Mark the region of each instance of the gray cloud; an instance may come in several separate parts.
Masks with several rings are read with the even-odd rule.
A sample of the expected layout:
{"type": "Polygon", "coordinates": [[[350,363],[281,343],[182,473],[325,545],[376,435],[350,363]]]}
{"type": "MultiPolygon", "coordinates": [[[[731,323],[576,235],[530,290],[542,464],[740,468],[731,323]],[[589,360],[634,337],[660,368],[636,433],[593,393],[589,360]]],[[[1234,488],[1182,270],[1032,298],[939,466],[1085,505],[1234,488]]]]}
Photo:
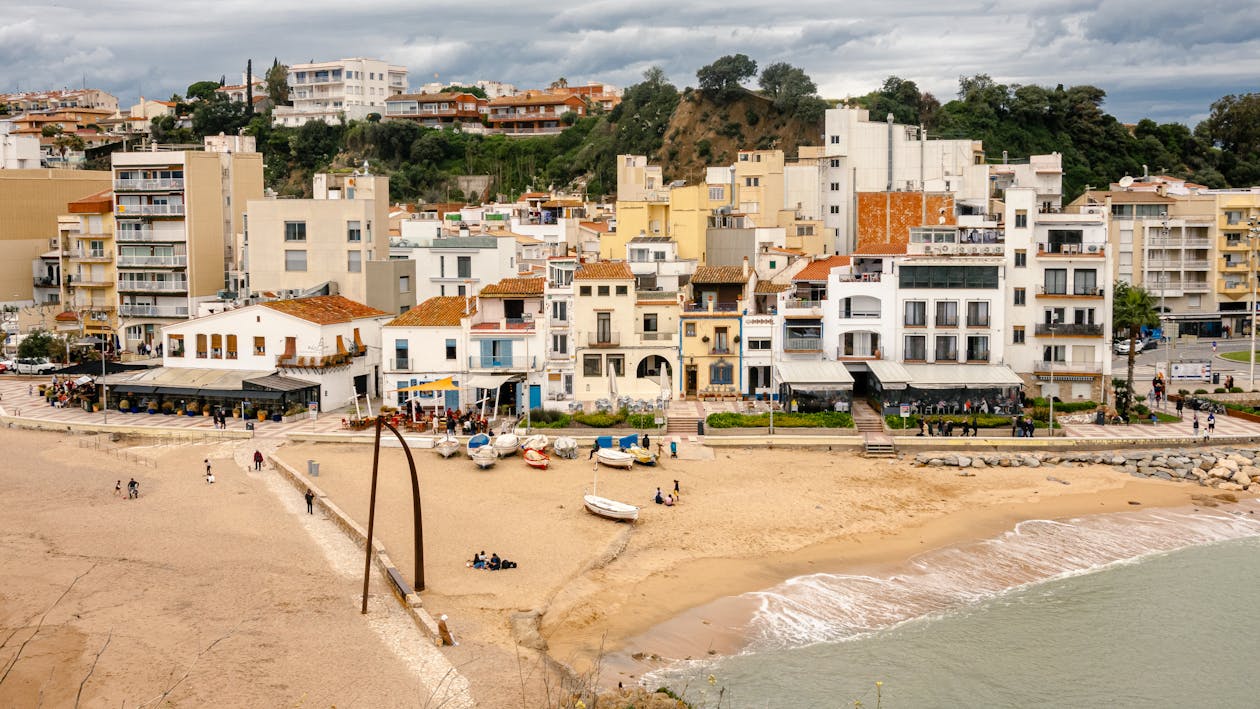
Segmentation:
{"type": "Polygon", "coordinates": [[[1260,42],[1252,35],[1260,22],[1260,3],[1243,0],[1040,0],[1030,3],[999,3],[994,0],[947,2],[867,0],[801,0],[779,5],[747,0],[638,0],[557,0],[550,2],[376,0],[370,4],[328,0],[217,0],[186,11],[180,4],[150,0],[60,0],[54,5],[31,3],[8,8],[0,21],[0,65],[7,67],[0,90],[77,86],[83,81],[115,93],[127,105],[141,93],[151,97],[181,93],[194,81],[225,76],[235,81],[251,56],[260,72],[275,56],[285,63],[369,55],[407,66],[413,87],[431,80],[499,79],[525,88],[543,86],[562,75],[571,82],[602,81],[624,87],[639,80],[646,67],[660,65],[677,85],[694,85],[696,69],[725,54],[743,52],[764,65],[783,60],[806,69],[825,96],[836,98],[867,93],[892,73],[913,80],[945,101],[954,96],[959,76],[986,72],[1002,83],[1095,84],[1109,92],[1108,109],[1127,122],[1143,117],[1193,122],[1222,94],[1259,90],[1260,42]]]}

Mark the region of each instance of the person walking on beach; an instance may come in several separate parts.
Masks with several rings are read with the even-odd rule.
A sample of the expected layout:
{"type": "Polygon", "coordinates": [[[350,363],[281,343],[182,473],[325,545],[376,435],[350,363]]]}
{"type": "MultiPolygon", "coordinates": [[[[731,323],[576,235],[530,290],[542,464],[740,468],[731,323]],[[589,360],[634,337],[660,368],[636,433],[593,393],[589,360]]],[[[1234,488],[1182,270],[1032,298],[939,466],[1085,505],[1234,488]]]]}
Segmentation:
{"type": "Polygon", "coordinates": [[[255,450],[254,455],[253,453],[254,470],[257,471],[261,470],[262,464],[264,459],[262,454],[259,450],[255,450]]]}
{"type": "Polygon", "coordinates": [[[139,483],[133,478],[131,478],[127,486],[129,499],[138,499],[138,491],[139,483]]]}
{"type": "Polygon", "coordinates": [[[204,459],[206,474],[208,476],[212,474],[212,467],[210,461],[208,459],[204,459]]]}
{"type": "Polygon", "coordinates": [[[116,497],[120,497],[122,495],[122,491],[121,480],[118,480],[116,483],[114,494],[116,497]]]}
{"type": "Polygon", "coordinates": [[[315,497],[314,493],[308,488],[307,488],[304,496],[307,508],[308,514],[313,516],[313,501],[315,497]]]}

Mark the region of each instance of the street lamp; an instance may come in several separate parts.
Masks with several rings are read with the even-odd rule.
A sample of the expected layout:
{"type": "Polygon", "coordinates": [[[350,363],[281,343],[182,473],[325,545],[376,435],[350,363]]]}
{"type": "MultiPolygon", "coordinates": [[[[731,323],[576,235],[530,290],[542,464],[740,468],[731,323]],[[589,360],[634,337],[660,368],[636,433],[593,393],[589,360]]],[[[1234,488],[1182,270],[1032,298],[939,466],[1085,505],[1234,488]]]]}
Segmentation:
{"type": "Polygon", "coordinates": [[[1055,437],[1054,424],[1054,397],[1057,392],[1054,386],[1054,365],[1057,354],[1054,343],[1055,325],[1057,321],[1057,312],[1051,309],[1048,327],[1050,339],[1049,380],[1051,387],[1050,394],[1048,398],[1049,402],[1048,427],[1050,437],[1055,437]]]}
{"type": "Polygon", "coordinates": [[[1256,317],[1257,285],[1256,260],[1256,239],[1260,237],[1260,225],[1254,216],[1248,220],[1249,229],[1248,233],[1250,250],[1249,251],[1249,275],[1252,286],[1252,299],[1250,305],[1251,311],[1249,320],[1250,324],[1249,381],[1249,390],[1255,390],[1255,375],[1256,317]]]}

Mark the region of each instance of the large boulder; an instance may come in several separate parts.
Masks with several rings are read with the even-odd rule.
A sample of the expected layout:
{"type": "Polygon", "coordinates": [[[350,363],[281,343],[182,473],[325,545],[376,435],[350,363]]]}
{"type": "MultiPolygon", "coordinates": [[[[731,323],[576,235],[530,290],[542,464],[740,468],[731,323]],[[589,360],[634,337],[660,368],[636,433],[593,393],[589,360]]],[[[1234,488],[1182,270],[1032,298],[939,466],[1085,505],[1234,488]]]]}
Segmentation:
{"type": "Polygon", "coordinates": [[[956,465],[959,467],[970,467],[972,463],[972,459],[970,457],[963,455],[957,456],[956,465]]]}

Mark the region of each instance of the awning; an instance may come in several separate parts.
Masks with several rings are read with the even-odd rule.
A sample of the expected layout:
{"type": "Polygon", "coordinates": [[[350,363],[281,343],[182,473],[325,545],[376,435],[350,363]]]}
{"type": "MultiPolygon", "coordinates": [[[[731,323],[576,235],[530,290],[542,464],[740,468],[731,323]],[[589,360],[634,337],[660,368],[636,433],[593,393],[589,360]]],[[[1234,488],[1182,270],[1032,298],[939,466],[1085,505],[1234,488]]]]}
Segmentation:
{"type": "Polygon", "coordinates": [[[460,388],[454,384],[452,377],[446,377],[439,380],[401,388],[397,389],[398,392],[428,392],[451,391],[456,391],[460,388]]]}
{"type": "Polygon", "coordinates": [[[480,376],[470,376],[463,386],[467,387],[492,390],[497,389],[505,383],[515,378],[520,378],[520,375],[478,375],[480,376]]]}
{"type": "Polygon", "coordinates": [[[870,360],[865,363],[871,372],[880,383],[881,387],[886,390],[898,390],[905,389],[911,378],[910,374],[900,363],[886,360],[870,360]]]}
{"type": "Polygon", "coordinates": [[[122,383],[124,384],[111,385],[112,393],[151,394],[155,392],[156,387],[145,385],[130,384],[122,383]]]}
{"type": "Polygon", "coordinates": [[[261,389],[283,392],[296,391],[319,386],[319,383],[276,374],[253,378],[242,381],[243,388],[247,391],[254,391],[261,389]]]}
{"type": "Polygon", "coordinates": [[[816,389],[847,389],[852,387],[854,379],[842,362],[834,361],[810,361],[790,362],[786,361],[775,364],[778,375],[778,381],[803,390],[816,389]],[[821,385],[833,385],[828,388],[821,385]]]}
{"type": "Polygon", "coordinates": [[[905,364],[901,366],[909,375],[908,386],[920,389],[952,389],[965,387],[974,388],[1001,388],[1021,386],[1024,381],[1006,365],[957,364],[905,364]]]}

